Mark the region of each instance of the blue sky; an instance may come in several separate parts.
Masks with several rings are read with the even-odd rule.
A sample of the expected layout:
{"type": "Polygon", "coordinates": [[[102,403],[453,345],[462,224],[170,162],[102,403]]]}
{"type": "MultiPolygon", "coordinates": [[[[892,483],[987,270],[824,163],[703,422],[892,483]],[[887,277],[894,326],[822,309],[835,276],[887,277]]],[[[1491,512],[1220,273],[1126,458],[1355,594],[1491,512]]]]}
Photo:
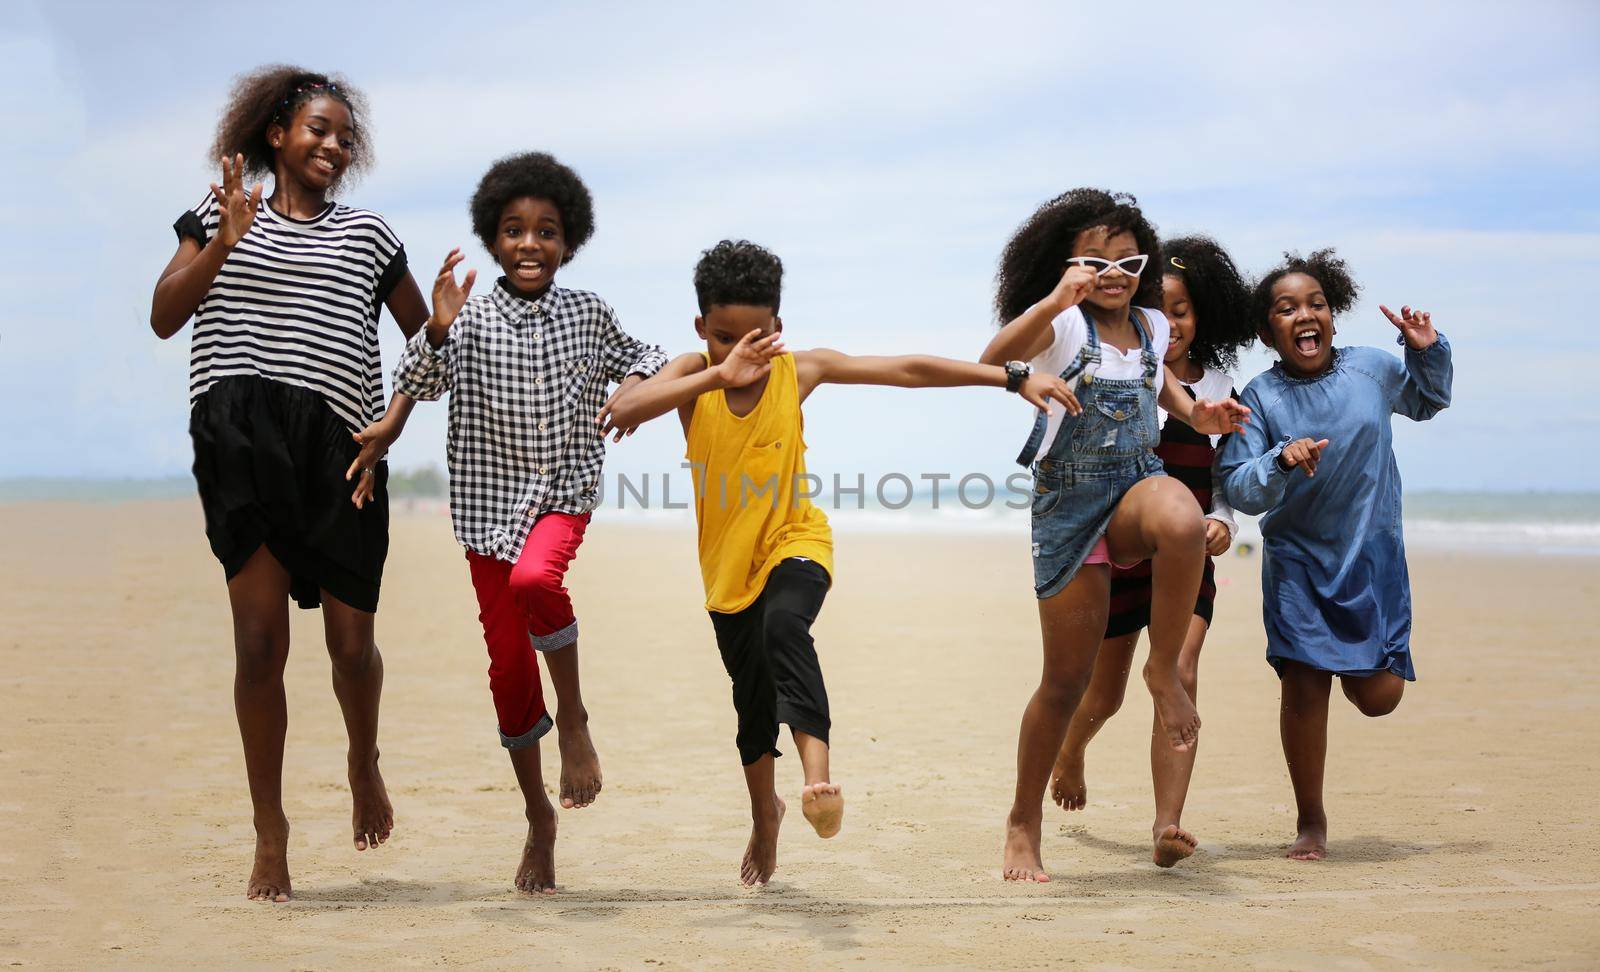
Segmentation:
{"type": "MultiPolygon", "coordinates": [[[[1600,462],[1588,445],[1599,425],[1600,340],[1584,287],[1600,273],[1600,7],[1592,3],[1342,4],[1305,12],[1277,4],[557,4],[511,13],[508,4],[321,6],[329,15],[300,20],[302,7],[23,1],[0,28],[0,121],[11,135],[0,161],[0,269],[7,299],[0,320],[0,475],[160,476],[187,471],[187,333],[161,343],[148,330],[149,293],[175,245],[170,224],[217,177],[203,156],[232,76],[280,60],[347,74],[371,99],[378,166],[344,198],[383,213],[401,234],[420,280],[457,244],[484,273],[495,269],[470,235],[465,203],[487,163],[512,150],[548,149],[580,170],[596,195],[598,234],[559,281],[605,295],[633,334],[677,352],[693,350],[691,268],[700,251],[723,237],[749,237],[777,250],[787,267],[784,315],[790,346],[974,358],[992,333],[992,277],[999,248],[1038,202],[1075,185],[1133,191],[1164,234],[1210,232],[1255,272],[1286,250],[1335,245],[1350,260],[1367,298],[1338,323],[1342,342],[1391,345],[1393,332],[1376,303],[1428,307],[1457,350],[1456,405],[1430,424],[1395,423],[1402,472],[1410,488],[1600,489],[1600,462]]],[[[1019,401],[992,390],[913,391],[824,388],[806,406],[812,469],[824,472],[1007,472],[1031,419],[1019,401]]],[[[607,473],[675,469],[683,446],[675,424],[657,423],[610,453],[607,473]]],[[[443,406],[424,406],[391,457],[400,467],[443,461],[443,406]]],[[[394,361],[399,331],[385,318],[385,359],[394,361]]],[[[1268,362],[1259,351],[1247,358],[1240,385],[1268,362]]]]}

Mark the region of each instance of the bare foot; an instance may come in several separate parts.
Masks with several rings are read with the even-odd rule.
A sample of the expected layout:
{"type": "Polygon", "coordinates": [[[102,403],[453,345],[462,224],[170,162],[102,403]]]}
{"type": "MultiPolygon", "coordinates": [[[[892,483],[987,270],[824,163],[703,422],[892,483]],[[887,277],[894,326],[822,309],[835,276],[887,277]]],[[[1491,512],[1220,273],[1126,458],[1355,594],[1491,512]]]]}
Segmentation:
{"type": "Polygon", "coordinates": [[[1087,800],[1084,761],[1084,754],[1080,752],[1069,752],[1067,747],[1063,746],[1052,772],[1051,797],[1057,805],[1068,811],[1082,810],[1086,805],[1087,800]]]}
{"type": "Polygon", "coordinates": [[[1143,671],[1144,676],[1158,715],[1174,750],[1181,752],[1189,751],[1197,741],[1201,722],[1197,709],[1178,677],[1176,670],[1168,673],[1161,673],[1147,664],[1143,671]]]}
{"type": "Polygon", "coordinates": [[[741,883],[747,886],[766,885],[777,867],[776,856],[777,842],[782,819],[786,810],[784,802],[774,793],[774,806],[771,813],[761,815],[754,821],[750,840],[741,863],[741,883]]]}
{"type": "Polygon", "coordinates": [[[1193,854],[1197,846],[1197,838],[1175,825],[1169,825],[1154,835],[1153,861],[1160,867],[1169,868],[1193,854]]]}
{"type": "Polygon", "coordinates": [[[1040,853],[1042,820],[1037,816],[1030,820],[1018,820],[1014,812],[1008,819],[1003,860],[1003,878],[1007,881],[1016,881],[1048,883],[1050,878],[1044,867],[1040,853]]]}
{"type": "Polygon", "coordinates": [[[291,896],[291,886],[286,857],[289,828],[287,818],[280,813],[275,820],[256,822],[257,840],[254,863],[247,887],[247,899],[275,902],[288,902],[291,896]]]}
{"type": "Polygon", "coordinates": [[[568,809],[587,807],[594,802],[602,787],[602,776],[599,758],[590,736],[586,714],[579,720],[557,721],[558,745],[561,758],[560,787],[560,802],[562,807],[568,809]]]}
{"type": "Polygon", "coordinates": [[[802,792],[802,813],[820,838],[831,838],[841,830],[844,805],[841,787],[828,781],[804,786],[802,792]]]}
{"type": "Polygon", "coordinates": [[[1301,820],[1297,826],[1298,833],[1295,843],[1291,846],[1286,855],[1290,859],[1304,861],[1320,861],[1326,857],[1326,841],[1327,829],[1325,819],[1312,821],[1301,820]]]}
{"type": "Polygon", "coordinates": [[[558,820],[554,808],[546,804],[542,810],[528,812],[529,828],[523,851],[514,882],[517,889],[528,894],[556,894],[554,852],[558,820]]]}
{"type": "Polygon", "coordinates": [[[376,753],[365,765],[351,767],[348,776],[353,798],[353,837],[356,850],[363,851],[386,842],[392,831],[394,821],[392,808],[378,766],[378,757],[376,753]]]}

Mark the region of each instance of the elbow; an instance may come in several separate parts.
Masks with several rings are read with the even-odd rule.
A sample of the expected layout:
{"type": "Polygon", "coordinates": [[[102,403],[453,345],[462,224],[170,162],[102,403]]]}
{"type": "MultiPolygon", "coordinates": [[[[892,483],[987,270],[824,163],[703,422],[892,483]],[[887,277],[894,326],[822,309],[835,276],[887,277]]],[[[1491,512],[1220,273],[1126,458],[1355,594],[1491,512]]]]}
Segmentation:
{"type": "Polygon", "coordinates": [[[150,326],[155,335],[162,340],[167,340],[177,333],[183,326],[184,321],[172,322],[164,318],[153,309],[150,318],[150,326]]]}
{"type": "Polygon", "coordinates": [[[1003,366],[1008,359],[1004,353],[1004,347],[997,347],[998,341],[992,341],[978,357],[979,364],[1003,366]]]}

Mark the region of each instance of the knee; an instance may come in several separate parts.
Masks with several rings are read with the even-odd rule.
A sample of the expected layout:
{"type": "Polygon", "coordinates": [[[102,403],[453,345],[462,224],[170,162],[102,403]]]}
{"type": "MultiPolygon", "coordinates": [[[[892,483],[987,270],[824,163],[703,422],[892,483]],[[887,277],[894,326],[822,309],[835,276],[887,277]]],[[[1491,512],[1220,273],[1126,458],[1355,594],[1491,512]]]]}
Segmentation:
{"type": "Polygon", "coordinates": [[[327,647],[331,663],[336,673],[342,677],[355,677],[365,674],[370,668],[377,657],[377,649],[370,636],[351,633],[328,637],[327,647]]]}
{"type": "Polygon", "coordinates": [[[1385,716],[1393,712],[1397,708],[1401,698],[1400,693],[1385,693],[1374,697],[1358,696],[1352,700],[1358,709],[1363,715],[1375,718],[1385,716]]]}
{"type": "Polygon", "coordinates": [[[236,672],[239,679],[251,683],[259,683],[281,680],[286,662],[288,647],[287,633],[268,626],[235,625],[236,672]]]}
{"type": "Polygon", "coordinates": [[[509,582],[513,596],[523,603],[541,603],[564,594],[563,576],[560,571],[549,565],[542,565],[531,568],[514,571],[509,582]]]}
{"type": "MultiPolygon", "coordinates": [[[[1044,702],[1056,708],[1075,709],[1082,700],[1090,682],[1092,667],[1063,666],[1047,670],[1040,684],[1039,695],[1044,702]]],[[[1121,703],[1120,693],[1114,700],[1106,715],[1114,713],[1121,703]]]]}
{"type": "Polygon", "coordinates": [[[763,623],[763,635],[769,645],[775,643],[792,644],[798,641],[809,640],[809,619],[799,612],[790,608],[774,605],[765,612],[763,623]]]}

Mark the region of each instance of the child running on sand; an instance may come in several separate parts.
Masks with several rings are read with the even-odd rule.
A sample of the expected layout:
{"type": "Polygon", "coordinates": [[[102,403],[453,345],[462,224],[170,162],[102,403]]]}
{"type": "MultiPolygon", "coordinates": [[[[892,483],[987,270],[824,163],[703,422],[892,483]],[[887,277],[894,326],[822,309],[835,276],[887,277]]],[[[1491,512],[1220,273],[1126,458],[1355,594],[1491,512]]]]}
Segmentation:
{"type": "Polygon", "coordinates": [[[803,768],[802,812],[820,837],[830,838],[840,830],[844,809],[842,789],[829,775],[829,704],[811,631],[833,577],[831,528],[801,482],[806,476],[802,404],[820,384],[870,384],[906,387],[993,386],[1015,391],[1042,410],[1048,397],[1071,403],[1065,383],[1052,374],[1027,376],[1023,371],[927,356],[857,357],[826,349],[787,352],[780,341],[782,264],[776,255],[748,241],[723,241],[704,253],[693,274],[699,309],[694,328],[707,350],[677,357],[655,377],[617,396],[603,420],[606,428],[630,428],[677,408],[694,474],[700,560],[708,609],[723,662],[731,679],[738,724],[736,741],[751,802],[753,830],[739,869],[744,885],[766,884],[777,866],[777,839],[786,804],[776,793],[774,774],[780,723],[788,724],[803,768]]]}
{"type": "Polygon", "coordinates": [[[1320,860],[1326,855],[1327,825],[1323,796],[1329,694],[1333,677],[1338,675],[1343,693],[1363,714],[1375,717],[1393,712],[1414,672],[1410,651],[1411,603],[1401,519],[1401,482],[1392,447],[1391,415],[1425,421],[1449,405],[1453,372],[1449,342],[1433,328],[1430,313],[1403,307],[1398,315],[1380,305],[1406,349],[1403,361],[1375,347],[1334,347],[1335,317],[1351,308],[1359,292],[1344,263],[1326,248],[1303,258],[1293,254],[1261,280],[1254,293],[1252,319],[1281,360],[1249,383],[1241,396],[1257,420],[1222,446],[1217,469],[1223,490],[1235,509],[1261,515],[1263,606],[1269,661],[1280,675],[1282,741],[1297,805],[1297,838],[1286,855],[1296,860],[1320,860]]]}
{"type": "MultiPolygon", "coordinates": [[[[1255,340],[1249,312],[1250,294],[1230,256],[1213,240],[1196,235],[1162,242],[1162,310],[1172,334],[1163,360],[1184,393],[1192,398],[1221,400],[1235,397],[1230,370],[1237,366],[1238,350],[1255,340]]],[[[1150,624],[1151,566],[1147,560],[1131,568],[1112,568],[1109,621],[1086,692],[1072,719],[1055,765],[1052,797],[1066,811],[1082,809],[1088,801],[1084,767],[1087,745],[1122,703],[1140,631],[1150,624]]],[[[1210,624],[1216,590],[1213,558],[1228,551],[1236,525],[1220,490],[1213,489],[1212,468],[1218,436],[1201,434],[1163,411],[1160,438],[1153,451],[1169,475],[1191,489],[1204,514],[1206,555],[1200,588],[1178,658],[1179,674],[1188,695],[1197,702],[1198,659],[1210,624]]],[[[1156,813],[1152,830],[1154,863],[1166,868],[1191,855],[1198,842],[1180,821],[1198,746],[1176,751],[1163,737],[1159,720],[1153,728],[1150,754],[1156,813]]]]}
{"type": "Polygon", "coordinates": [[[384,667],[374,640],[374,617],[388,541],[386,467],[373,459],[354,466],[369,502],[353,507],[343,474],[358,450],[350,438],[383,409],[378,323],[384,305],[408,337],[419,329],[428,314],[398,239],[381,215],[329,200],[346,175],[364,169],[371,152],[364,99],[342,79],[277,64],[239,78],[222,118],[210,153],[221,162],[222,183],[174,224],[180,243],[154,290],[150,324],[160,338],[170,338],[193,316],[190,388],[194,470],[211,547],[224,569],[232,613],[236,663],[234,702],[243,743],[257,842],[246,894],[252,900],[287,901],[292,895],[287,853],[289,825],[280,796],[287,714],[283,677],[289,646],[289,599],[306,609],[321,606],[334,684],[349,738],[348,776],[353,798],[353,842],[359,852],[389,838],[394,816],[378,766],[377,730],[384,667]],[[271,196],[244,183],[269,173],[274,177],[271,196]]]}
{"type": "Polygon", "coordinates": [[[1164,376],[1170,325],[1158,309],[1161,274],[1147,272],[1147,264],[1161,265],[1159,239],[1132,196],[1085,188],[1072,190],[1044,204],[1015,234],[1002,253],[996,306],[1004,324],[980,360],[1032,359],[1034,370],[1076,381],[1074,406],[1039,417],[1018,461],[1034,470],[1032,524],[1035,588],[1043,634],[1044,666],[1041,681],[1024,713],[1018,744],[1017,782],[1004,842],[1002,875],[1006,880],[1049,881],[1041,856],[1042,803],[1046,784],[1107,629],[1110,565],[1151,560],[1150,656],[1143,673],[1168,745],[1181,752],[1194,747],[1200,726],[1199,715],[1179,675],[1178,661],[1200,586],[1205,556],[1205,526],[1193,492],[1167,477],[1151,450],[1157,443],[1157,403],[1197,432],[1226,434],[1249,413],[1235,402],[1192,399],[1164,376]]]}
{"type": "MultiPolygon", "coordinates": [[[[575,172],[545,153],[526,153],[499,160],[484,174],[470,205],[474,231],[504,271],[490,294],[468,298],[477,272],[457,283],[455,269],[465,257],[452,249],[433,284],[433,315],[407,346],[395,373],[397,396],[431,401],[450,393],[447,448],[455,535],[465,549],[490,659],[489,676],[502,745],[507,749],[524,799],[529,829],[514,884],[524,892],[553,893],[556,815],[543,789],[539,741],[553,726],[559,731],[561,804],[568,809],[589,806],[603,783],[579,684],[577,622],[564,580],[597,503],[605,439],[595,424],[610,381],[625,388],[660,370],[666,355],[622,332],[613,309],[593,293],[556,287],[555,275],[591,237],[594,227],[591,194],[575,172]],[[543,655],[559,704],[553,722],[544,703],[536,655],[543,655]]],[[[379,422],[361,435],[367,453],[380,455],[403,429],[403,411],[396,421],[379,422]]]]}

